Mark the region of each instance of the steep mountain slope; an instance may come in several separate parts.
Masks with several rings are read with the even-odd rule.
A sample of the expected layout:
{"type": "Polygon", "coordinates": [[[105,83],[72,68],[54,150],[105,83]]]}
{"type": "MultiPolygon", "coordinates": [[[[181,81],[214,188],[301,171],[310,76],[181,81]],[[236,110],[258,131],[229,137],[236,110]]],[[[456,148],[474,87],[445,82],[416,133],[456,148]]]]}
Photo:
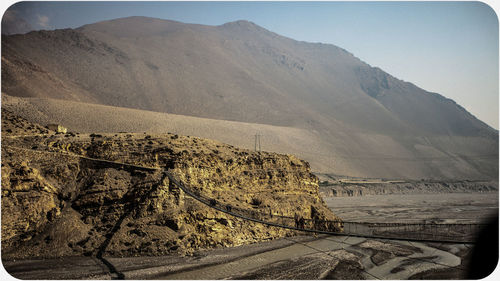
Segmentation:
{"type": "Polygon", "coordinates": [[[76,29],[32,32],[25,35],[4,36],[2,42],[2,86],[5,93],[16,96],[54,98],[208,118],[300,128],[318,133],[329,146],[325,158],[340,157],[351,159],[344,162],[358,172],[379,170],[375,174],[391,175],[400,167],[407,176],[424,175],[447,177],[463,176],[482,177],[496,177],[498,173],[498,133],[470,114],[454,102],[437,94],[427,92],[410,83],[399,80],[377,68],[373,68],[342,49],[332,45],[301,42],[280,36],[247,21],[239,21],[217,26],[203,26],[142,17],[132,17],[86,25],[76,29]],[[430,157],[450,157],[452,164],[426,168],[426,162],[417,165],[385,164],[383,170],[377,167],[380,159],[397,157],[419,162],[430,157]],[[476,162],[478,156],[489,156],[489,160],[476,162]],[[419,172],[406,174],[416,168],[419,172]]]}
{"type": "Polygon", "coordinates": [[[203,118],[84,103],[42,98],[20,98],[2,95],[2,107],[18,114],[35,123],[44,124],[59,123],[73,131],[88,133],[100,132],[173,133],[215,139],[236,146],[254,150],[255,132],[262,134],[261,141],[263,150],[296,155],[309,161],[313,171],[363,177],[408,178],[413,179],[431,178],[462,179],[494,179],[498,169],[498,162],[494,162],[496,155],[481,155],[486,151],[495,149],[491,141],[482,137],[449,137],[445,136],[425,137],[408,137],[402,136],[398,138],[371,133],[335,133],[329,138],[317,131],[306,129],[203,118]],[[464,150],[474,156],[463,157],[464,150]]]}

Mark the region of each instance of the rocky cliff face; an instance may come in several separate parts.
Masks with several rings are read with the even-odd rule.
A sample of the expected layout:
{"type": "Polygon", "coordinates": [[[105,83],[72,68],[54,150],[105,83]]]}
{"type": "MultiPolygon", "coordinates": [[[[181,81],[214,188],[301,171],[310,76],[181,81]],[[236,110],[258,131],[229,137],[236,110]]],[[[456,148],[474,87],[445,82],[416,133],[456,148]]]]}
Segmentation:
{"type": "Polygon", "coordinates": [[[237,208],[254,210],[268,214],[291,216],[299,215],[305,218],[316,216],[328,219],[336,219],[319,196],[317,179],[310,171],[308,163],[289,155],[250,151],[204,139],[170,134],[154,135],[121,133],[108,135],[56,134],[45,131],[39,126],[31,125],[7,111],[2,111],[2,258],[48,257],[101,254],[118,256],[159,255],[175,252],[188,254],[200,249],[232,246],[292,235],[292,231],[267,226],[242,220],[212,209],[188,196],[168,179],[160,170],[151,170],[108,162],[95,161],[89,158],[97,158],[143,166],[171,169],[172,173],[189,187],[202,195],[237,208]],[[14,135],[14,128],[25,128],[24,136],[14,135]]]}

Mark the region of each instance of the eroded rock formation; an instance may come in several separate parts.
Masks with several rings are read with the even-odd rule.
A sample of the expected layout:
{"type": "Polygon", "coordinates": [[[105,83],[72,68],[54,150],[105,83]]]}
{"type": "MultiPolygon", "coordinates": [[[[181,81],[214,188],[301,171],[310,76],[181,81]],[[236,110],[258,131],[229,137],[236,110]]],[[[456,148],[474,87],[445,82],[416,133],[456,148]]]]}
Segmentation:
{"type": "Polygon", "coordinates": [[[210,140],[170,134],[156,135],[119,133],[106,135],[58,134],[43,130],[41,126],[30,124],[7,111],[2,111],[2,258],[50,257],[100,254],[117,256],[160,255],[175,252],[188,254],[200,249],[240,245],[291,235],[296,232],[246,221],[215,210],[188,196],[162,173],[162,169],[170,169],[177,178],[200,194],[236,208],[253,210],[268,214],[309,218],[336,219],[319,196],[317,178],[311,173],[308,163],[293,156],[245,150],[210,140]],[[93,160],[89,158],[103,159],[135,165],[160,168],[156,170],[93,160]]]}

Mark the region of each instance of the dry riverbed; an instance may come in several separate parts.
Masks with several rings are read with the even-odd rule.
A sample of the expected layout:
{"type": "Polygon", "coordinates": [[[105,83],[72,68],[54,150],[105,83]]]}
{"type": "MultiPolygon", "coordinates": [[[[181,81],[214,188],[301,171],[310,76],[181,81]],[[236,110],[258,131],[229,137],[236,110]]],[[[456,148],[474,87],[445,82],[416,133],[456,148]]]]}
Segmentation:
{"type": "Polygon", "coordinates": [[[498,214],[498,192],[488,192],[484,193],[444,193],[422,194],[402,194],[372,195],[348,197],[325,197],[324,200],[333,212],[346,221],[373,222],[396,223],[394,222],[417,223],[425,222],[430,223],[482,223],[487,220],[498,214]]]}
{"type": "Polygon", "coordinates": [[[464,244],[450,245],[433,245],[425,243],[398,241],[381,241],[343,236],[298,236],[245,246],[201,252],[193,256],[183,257],[177,256],[117,258],[106,258],[115,268],[117,273],[110,273],[107,267],[94,257],[73,257],[49,260],[4,261],[4,266],[11,275],[20,279],[109,279],[121,276],[126,279],[407,279],[418,274],[455,268],[450,277],[463,279],[467,270],[461,263],[462,256],[470,252],[470,247],[464,244]]]}
{"type": "MultiPolygon", "coordinates": [[[[182,256],[176,255],[157,257],[104,258],[115,268],[114,272],[99,259],[92,257],[72,257],[48,260],[3,261],[4,266],[11,275],[20,279],[110,279],[120,277],[127,279],[415,279],[466,279],[469,262],[473,249],[472,244],[430,243],[371,239],[342,236],[303,236],[289,237],[261,243],[231,248],[224,248],[198,252],[191,256],[182,256]]],[[[325,197],[325,201],[332,210],[346,220],[357,221],[388,222],[405,222],[478,223],[498,213],[498,193],[449,193],[440,194],[374,195],[358,197],[325,197]]]]}

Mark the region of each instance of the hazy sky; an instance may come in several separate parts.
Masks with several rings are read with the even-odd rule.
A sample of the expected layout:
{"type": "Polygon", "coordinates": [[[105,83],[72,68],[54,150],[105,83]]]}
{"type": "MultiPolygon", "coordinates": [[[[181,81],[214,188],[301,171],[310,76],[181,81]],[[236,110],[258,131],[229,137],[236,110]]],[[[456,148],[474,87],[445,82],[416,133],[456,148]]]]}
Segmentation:
{"type": "MultiPolygon", "coordinates": [[[[21,2],[10,7],[4,14],[2,21],[2,33],[20,33],[35,29],[72,28],[103,20],[136,15],[175,20],[183,22],[216,25],[235,20],[246,19],[274,32],[298,40],[334,44],[345,49],[372,66],[378,66],[397,78],[411,82],[426,90],[439,93],[454,100],[480,119],[498,130],[499,80],[498,20],[494,11],[488,6],[479,2],[21,2]]],[[[9,6],[2,6],[4,11],[9,6]]]]}

